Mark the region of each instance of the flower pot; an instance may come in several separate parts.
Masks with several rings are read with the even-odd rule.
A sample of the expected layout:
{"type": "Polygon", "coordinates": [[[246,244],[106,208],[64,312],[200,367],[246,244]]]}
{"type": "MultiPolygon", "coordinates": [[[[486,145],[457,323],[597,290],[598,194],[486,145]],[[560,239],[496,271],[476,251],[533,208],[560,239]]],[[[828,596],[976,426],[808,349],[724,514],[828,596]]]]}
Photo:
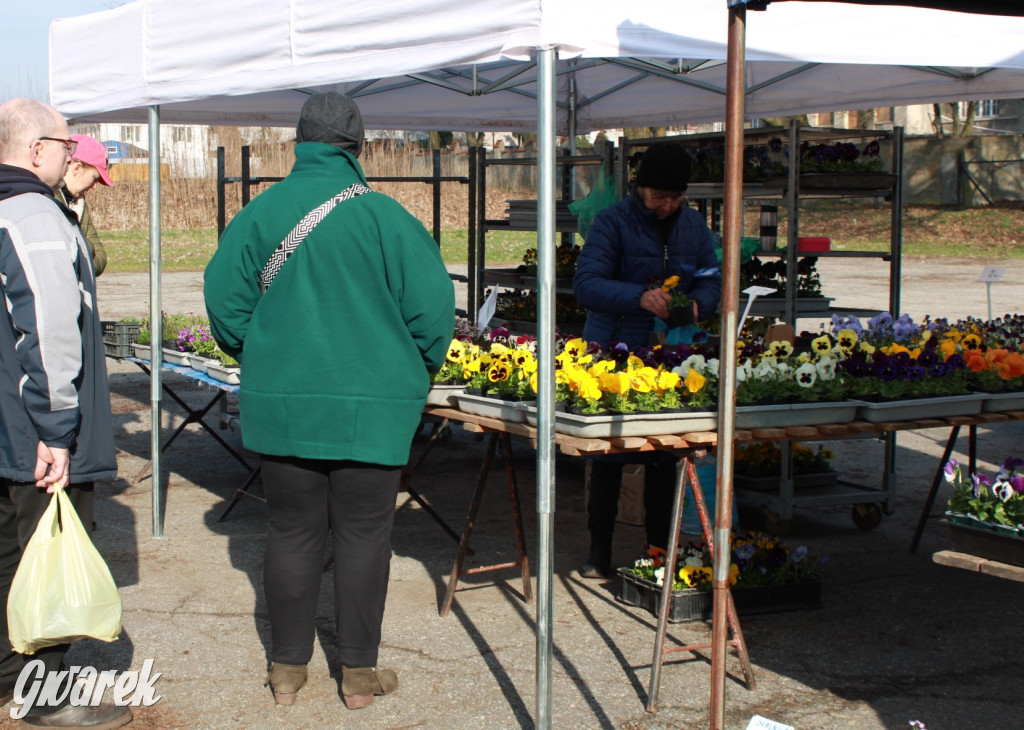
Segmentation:
{"type": "Polygon", "coordinates": [[[145,360],[150,360],[152,356],[151,353],[151,346],[148,344],[143,345],[138,343],[133,343],[132,347],[134,353],[134,357],[145,360]]]}
{"type": "Polygon", "coordinates": [[[947,514],[949,519],[943,521],[948,526],[953,549],[956,551],[999,562],[1024,567],[1024,538],[1019,529],[985,523],[986,527],[961,524],[952,519],[965,516],[947,514]],[[1003,528],[998,531],[992,528],[1003,528]]]}
{"type": "Polygon", "coordinates": [[[694,314],[692,305],[689,304],[682,307],[678,307],[670,309],[668,318],[662,319],[670,330],[679,327],[683,327],[694,324],[696,320],[694,314]]]}
{"type": "MultiPolygon", "coordinates": [[[[821,579],[813,578],[803,582],[786,584],[731,588],[737,612],[741,616],[822,607],[821,579]]],[[[680,622],[710,619],[713,605],[713,591],[700,591],[690,588],[672,592],[668,622],[680,622]]],[[[657,616],[660,604],[662,587],[632,574],[626,568],[619,568],[620,588],[618,601],[643,608],[657,616]]]]}

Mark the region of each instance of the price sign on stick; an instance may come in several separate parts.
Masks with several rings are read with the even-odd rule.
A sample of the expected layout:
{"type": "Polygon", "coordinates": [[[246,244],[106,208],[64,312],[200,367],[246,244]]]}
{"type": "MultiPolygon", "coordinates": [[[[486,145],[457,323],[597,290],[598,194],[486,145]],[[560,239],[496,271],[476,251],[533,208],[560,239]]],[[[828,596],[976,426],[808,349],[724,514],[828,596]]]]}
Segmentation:
{"type": "Polygon", "coordinates": [[[983,268],[977,280],[980,282],[992,283],[1001,281],[1005,275],[1006,271],[1006,268],[994,267],[983,267],[983,268]]]}
{"type": "Polygon", "coordinates": [[[988,305],[988,319],[992,320],[991,284],[995,282],[1000,282],[1003,278],[1006,272],[1006,268],[996,267],[983,267],[983,268],[977,280],[986,284],[988,305]]]}
{"type": "Polygon", "coordinates": [[[478,313],[477,324],[481,331],[486,327],[494,315],[496,308],[497,287],[495,287],[480,308],[478,313]]]}
{"type": "Polygon", "coordinates": [[[742,327],[754,301],[757,297],[775,293],[777,289],[759,286],[752,286],[742,291],[748,295],[748,300],[738,326],[737,338],[742,331],[742,327]]]}

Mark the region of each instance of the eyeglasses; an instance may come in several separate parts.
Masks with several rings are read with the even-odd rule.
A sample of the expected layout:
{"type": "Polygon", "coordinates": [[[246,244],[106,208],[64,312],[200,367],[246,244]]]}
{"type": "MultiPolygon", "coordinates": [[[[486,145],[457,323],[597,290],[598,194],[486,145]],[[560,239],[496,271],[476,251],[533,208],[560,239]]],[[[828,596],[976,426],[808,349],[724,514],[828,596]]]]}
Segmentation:
{"type": "Polygon", "coordinates": [[[59,142],[63,144],[68,155],[73,155],[77,147],[77,141],[71,139],[57,138],[45,136],[42,136],[37,139],[43,140],[59,142]]]}

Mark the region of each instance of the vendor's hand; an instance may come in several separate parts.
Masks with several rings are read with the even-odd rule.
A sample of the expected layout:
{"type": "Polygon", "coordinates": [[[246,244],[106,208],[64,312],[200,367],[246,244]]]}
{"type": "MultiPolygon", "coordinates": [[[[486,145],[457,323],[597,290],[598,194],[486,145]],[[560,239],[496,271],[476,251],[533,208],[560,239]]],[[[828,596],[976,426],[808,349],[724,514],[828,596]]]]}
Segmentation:
{"type": "Polygon", "coordinates": [[[55,489],[64,488],[69,482],[69,450],[56,447],[50,447],[39,441],[37,448],[37,462],[34,474],[37,487],[45,487],[48,493],[53,493],[55,489]]]}
{"type": "Polygon", "coordinates": [[[658,288],[645,291],[641,297],[639,304],[640,308],[651,312],[657,316],[666,319],[669,315],[669,310],[668,306],[671,301],[670,294],[658,288]]]}

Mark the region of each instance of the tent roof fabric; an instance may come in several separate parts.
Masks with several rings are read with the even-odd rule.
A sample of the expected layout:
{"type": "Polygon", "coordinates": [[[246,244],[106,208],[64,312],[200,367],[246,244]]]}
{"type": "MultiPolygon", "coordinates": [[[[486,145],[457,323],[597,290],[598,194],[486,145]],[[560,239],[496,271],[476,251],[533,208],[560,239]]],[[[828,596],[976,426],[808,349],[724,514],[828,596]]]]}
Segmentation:
{"type": "MultiPolygon", "coordinates": [[[[73,121],[146,121],[146,107],[160,104],[162,122],[285,126],[293,124],[303,100],[313,90],[336,89],[357,98],[368,128],[476,130],[536,128],[535,50],[550,47],[559,51],[557,128],[568,131],[570,98],[576,109],[576,130],[716,121],[725,117],[726,0],[689,0],[685,11],[668,11],[663,1],[590,0],[583,10],[577,0],[475,0],[470,10],[443,0],[376,0],[372,3],[336,0],[139,0],[115,9],[54,22],[51,28],[51,101],[73,121]],[[119,38],[118,54],[109,53],[110,37],[119,38]]],[[[906,7],[860,7],[851,4],[781,2],[748,17],[746,46],[747,114],[752,117],[911,103],[1024,96],[1024,19],[975,15],[906,7]]]]}

